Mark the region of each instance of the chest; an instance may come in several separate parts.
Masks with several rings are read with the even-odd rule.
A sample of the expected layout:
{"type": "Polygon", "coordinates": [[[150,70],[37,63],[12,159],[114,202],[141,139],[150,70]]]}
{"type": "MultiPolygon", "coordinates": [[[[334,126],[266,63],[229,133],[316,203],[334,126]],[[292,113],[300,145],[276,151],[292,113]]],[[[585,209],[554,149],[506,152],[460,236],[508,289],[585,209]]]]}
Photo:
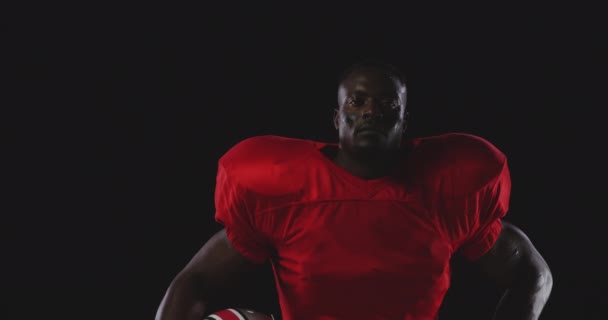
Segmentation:
{"type": "Polygon", "coordinates": [[[427,214],[423,206],[415,201],[369,200],[343,200],[339,201],[328,201],[286,208],[279,223],[283,236],[277,246],[277,258],[281,265],[292,273],[309,280],[330,279],[334,281],[371,278],[377,280],[384,277],[393,281],[423,275],[433,278],[441,275],[449,262],[451,253],[448,245],[427,214]]]}

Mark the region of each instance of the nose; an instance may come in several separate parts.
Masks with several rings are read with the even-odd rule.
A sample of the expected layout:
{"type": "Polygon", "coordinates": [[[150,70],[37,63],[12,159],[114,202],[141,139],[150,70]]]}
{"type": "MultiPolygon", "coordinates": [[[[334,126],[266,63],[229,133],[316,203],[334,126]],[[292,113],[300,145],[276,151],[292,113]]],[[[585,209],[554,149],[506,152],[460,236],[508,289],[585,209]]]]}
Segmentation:
{"type": "Polygon", "coordinates": [[[384,115],[383,115],[382,111],[378,106],[376,102],[372,100],[372,101],[368,103],[366,107],[362,112],[362,118],[366,120],[373,119],[382,119],[384,115]]]}

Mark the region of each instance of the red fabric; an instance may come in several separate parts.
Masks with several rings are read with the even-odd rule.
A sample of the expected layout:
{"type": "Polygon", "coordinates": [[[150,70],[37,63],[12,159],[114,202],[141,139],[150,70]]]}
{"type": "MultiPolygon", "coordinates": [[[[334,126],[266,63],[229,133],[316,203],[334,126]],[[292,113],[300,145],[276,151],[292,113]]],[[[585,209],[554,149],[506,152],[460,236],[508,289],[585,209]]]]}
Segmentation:
{"type": "Polygon", "coordinates": [[[404,144],[410,151],[408,156],[390,176],[371,180],[365,180],[352,175],[334,163],[319,151],[328,143],[271,136],[254,137],[241,142],[229,150],[219,161],[216,191],[216,220],[226,227],[228,237],[236,249],[252,261],[258,263],[270,260],[273,264],[284,319],[434,319],[449,285],[449,261],[453,253],[460,252],[470,259],[477,259],[491,248],[501,230],[500,218],[507,213],[511,185],[505,156],[486,140],[468,134],[448,134],[409,140],[404,144]]]}

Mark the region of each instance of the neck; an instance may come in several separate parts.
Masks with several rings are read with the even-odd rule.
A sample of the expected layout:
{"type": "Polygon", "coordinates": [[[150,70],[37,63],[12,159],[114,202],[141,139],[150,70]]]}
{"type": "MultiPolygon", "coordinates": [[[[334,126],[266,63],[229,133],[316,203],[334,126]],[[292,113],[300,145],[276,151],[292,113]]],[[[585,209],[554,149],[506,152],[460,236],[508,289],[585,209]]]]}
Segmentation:
{"type": "Polygon", "coordinates": [[[397,161],[397,152],[373,153],[352,154],[339,149],[333,159],[334,162],[352,174],[364,179],[376,179],[388,175],[392,170],[397,161]]]}

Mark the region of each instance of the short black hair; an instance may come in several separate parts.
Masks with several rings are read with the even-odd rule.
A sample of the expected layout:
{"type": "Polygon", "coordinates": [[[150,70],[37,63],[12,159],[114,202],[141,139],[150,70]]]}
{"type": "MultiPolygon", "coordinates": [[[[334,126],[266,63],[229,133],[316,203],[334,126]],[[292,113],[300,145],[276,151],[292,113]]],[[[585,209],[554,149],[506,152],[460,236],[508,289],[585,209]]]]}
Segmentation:
{"type": "Polygon", "coordinates": [[[406,86],[406,78],[404,73],[398,68],[394,65],[377,59],[366,59],[357,62],[351,65],[344,70],[339,80],[339,85],[353,73],[358,70],[363,69],[370,68],[379,70],[384,72],[391,77],[396,79],[404,86],[406,86]]]}

